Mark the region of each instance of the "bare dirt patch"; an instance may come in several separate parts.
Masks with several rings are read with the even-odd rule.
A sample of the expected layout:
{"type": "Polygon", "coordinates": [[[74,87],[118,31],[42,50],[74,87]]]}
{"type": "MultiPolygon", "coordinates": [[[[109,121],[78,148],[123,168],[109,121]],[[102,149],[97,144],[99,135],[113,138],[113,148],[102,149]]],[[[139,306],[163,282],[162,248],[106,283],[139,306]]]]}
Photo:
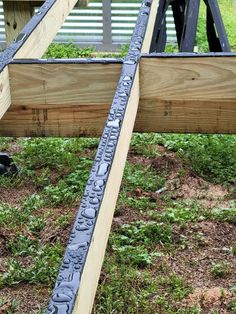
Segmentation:
{"type": "Polygon", "coordinates": [[[23,199],[37,192],[36,188],[32,185],[30,184],[28,185],[24,185],[16,187],[18,188],[13,187],[3,188],[5,187],[0,187],[0,202],[7,203],[12,206],[18,206],[22,200],[23,199]]]}
{"type": "MultiPolygon", "coordinates": [[[[50,293],[50,289],[48,287],[32,285],[28,284],[19,284],[18,286],[9,288],[5,288],[0,291],[0,299],[2,298],[4,301],[0,308],[0,314],[5,314],[13,308],[13,310],[15,301],[17,305],[17,313],[24,314],[34,314],[38,313],[42,307],[46,307],[50,293]]],[[[14,309],[13,311],[9,313],[13,313],[14,313],[14,309]]]]}

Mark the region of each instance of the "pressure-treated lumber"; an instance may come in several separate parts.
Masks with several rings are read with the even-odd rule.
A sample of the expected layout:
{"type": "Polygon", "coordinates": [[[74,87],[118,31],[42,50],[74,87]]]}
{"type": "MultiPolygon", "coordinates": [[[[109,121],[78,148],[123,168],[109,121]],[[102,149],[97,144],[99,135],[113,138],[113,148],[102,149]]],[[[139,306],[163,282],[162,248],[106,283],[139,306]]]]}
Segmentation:
{"type": "Polygon", "coordinates": [[[39,58],[43,55],[46,50],[48,46],[52,41],[71,10],[77,2],[76,0],[67,0],[69,1],[61,0],[56,0],[50,9],[45,16],[29,35],[22,46],[16,53],[14,57],[17,58],[39,58]]]}
{"type": "Polygon", "coordinates": [[[138,106],[139,96],[139,65],[138,63],[150,11],[151,0],[144,0],[140,12],[131,42],[131,46],[127,57],[124,62],[112,105],[107,119],[87,185],[77,215],[72,231],[68,246],[66,250],[59,274],[48,309],[48,313],[71,313],[72,308],[74,314],[89,314],[92,310],[93,302],[105,252],[113,215],[125,164],[138,106]]]}
{"type": "Polygon", "coordinates": [[[20,106],[30,106],[30,108],[44,109],[48,109],[52,108],[56,105],[63,107],[69,106],[71,107],[79,105],[92,105],[111,104],[119,78],[122,65],[121,63],[111,63],[105,64],[98,64],[94,63],[80,64],[67,64],[63,63],[59,64],[9,64],[9,70],[11,81],[12,108],[20,106]]]}
{"type": "Polygon", "coordinates": [[[143,58],[140,67],[140,81],[141,95],[136,125],[139,131],[171,132],[186,133],[192,132],[209,133],[236,133],[236,57],[198,57],[196,58],[143,58]]]}
{"type": "MultiPolygon", "coordinates": [[[[120,74],[121,64],[112,62],[107,64],[10,64],[9,69],[11,92],[11,106],[0,122],[0,135],[5,136],[63,136],[70,137],[82,135],[89,136],[100,136],[105,122],[120,74]]],[[[141,61],[140,74],[141,87],[140,102],[134,131],[143,132],[173,132],[188,133],[192,132],[215,133],[236,133],[236,57],[204,57],[178,58],[157,58],[143,57],[141,61]]]]}
{"type": "Polygon", "coordinates": [[[6,43],[8,44],[14,40],[15,39],[16,39],[20,32],[26,24],[31,18],[33,14],[33,6],[31,2],[29,1],[7,1],[3,0],[4,17],[5,25],[6,39],[6,43]]]}
{"type": "MultiPolygon", "coordinates": [[[[91,134],[96,135],[101,134],[107,114],[115,92],[121,69],[121,63],[111,63],[109,64],[15,64],[9,65],[12,98],[11,107],[0,121],[0,135],[7,134],[10,136],[74,136],[91,134]]],[[[2,106],[3,114],[8,107],[2,106]]]]}
{"type": "Polygon", "coordinates": [[[137,111],[139,98],[139,71],[137,71],[134,80],[123,122],[117,145],[110,172],[103,197],[92,239],[81,279],[81,284],[74,308],[73,314],[82,314],[91,313],[97,285],[99,278],[109,234],[116,204],[126,160],[137,111]]]}
{"type": "Polygon", "coordinates": [[[11,136],[74,136],[91,134],[96,135],[100,134],[107,116],[110,105],[112,101],[120,74],[121,64],[117,63],[109,64],[19,64],[15,64],[9,65],[11,80],[12,105],[0,122],[0,135],[7,134],[11,136]]]}
{"type": "Polygon", "coordinates": [[[152,3],[151,9],[146,32],[145,37],[143,43],[141,52],[144,53],[149,53],[150,50],[153,33],[155,22],[156,15],[159,2],[159,0],[153,0],[152,3]]]}
{"type": "Polygon", "coordinates": [[[0,120],[9,107],[11,103],[10,86],[9,82],[9,78],[8,67],[5,67],[3,71],[0,74],[0,120]]]}
{"type": "MultiPolygon", "coordinates": [[[[5,25],[6,39],[6,43],[9,44],[14,40],[15,40],[24,27],[30,20],[34,13],[34,7],[43,5],[43,1],[35,0],[3,0],[4,17],[5,25]]],[[[52,39],[46,42],[49,44],[56,34],[63,22],[66,17],[69,13],[74,4],[69,6],[69,11],[64,11],[64,8],[67,8],[67,6],[58,6],[59,12],[58,10],[58,15],[54,16],[56,23],[52,22],[51,23],[56,30],[52,29],[53,33],[51,33],[51,28],[47,28],[47,34],[45,28],[45,41],[49,37],[52,39]]],[[[85,7],[89,4],[89,0],[81,0],[75,4],[79,7],[85,7]]],[[[21,51],[20,57],[26,57],[21,51]]],[[[39,51],[40,55],[36,54],[34,56],[40,57],[42,53],[39,51]]],[[[51,12],[56,13],[55,8],[51,12]]],[[[35,35],[31,35],[31,36],[35,38],[35,35]]],[[[42,38],[42,42],[44,42],[44,38],[42,38]]],[[[40,25],[41,29],[44,26],[40,25]]],[[[52,20],[52,16],[49,20],[52,20]]],[[[40,32],[35,30],[34,32],[40,32]]],[[[27,57],[31,57],[29,54],[27,57]]],[[[66,1],[63,2],[66,4],[66,1]]]]}

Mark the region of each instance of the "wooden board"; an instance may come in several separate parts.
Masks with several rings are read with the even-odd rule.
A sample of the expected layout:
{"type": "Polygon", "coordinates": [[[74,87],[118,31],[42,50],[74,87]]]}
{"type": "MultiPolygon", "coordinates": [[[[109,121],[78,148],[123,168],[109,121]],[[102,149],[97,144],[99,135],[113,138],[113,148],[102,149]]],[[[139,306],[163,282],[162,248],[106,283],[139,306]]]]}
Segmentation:
{"type": "Polygon", "coordinates": [[[9,78],[8,67],[5,67],[3,71],[0,74],[0,118],[2,117],[9,107],[11,103],[10,87],[9,82],[9,78]]]}
{"type": "MultiPolygon", "coordinates": [[[[99,278],[112,221],[125,165],[134,125],[137,112],[140,95],[139,78],[139,64],[132,61],[138,59],[142,44],[142,40],[145,36],[145,27],[139,27],[148,24],[147,14],[150,6],[146,5],[144,9],[142,6],[132,40],[135,42],[136,52],[134,53],[130,50],[122,68],[122,71],[114,99],[108,117],[106,126],[100,142],[92,172],[98,170],[97,177],[90,176],[95,180],[103,177],[105,182],[105,188],[102,193],[99,193],[98,200],[101,196],[101,202],[99,206],[99,210],[93,232],[86,258],[81,275],[79,288],[73,310],[73,314],[87,314],[92,312],[93,303],[99,278]],[[99,168],[104,165],[110,169],[99,173],[99,168]],[[96,168],[99,163],[100,167],[96,168]],[[141,41],[137,41],[141,38],[141,41]]],[[[90,191],[93,191],[92,187],[95,181],[89,179],[88,190],[85,189],[87,197],[91,196],[90,191]]],[[[87,206],[92,206],[88,201],[87,206]]],[[[73,233],[73,239],[77,236],[73,233]]],[[[86,208],[85,202],[82,206],[86,208]]],[[[130,47],[134,47],[133,42],[130,47]]]]}
{"type": "Polygon", "coordinates": [[[151,11],[150,9],[150,14],[147,27],[145,36],[142,47],[142,53],[149,53],[151,45],[151,41],[152,39],[155,22],[157,10],[159,4],[159,0],[153,0],[152,2],[151,11]]]}
{"type": "Polygon", "coordinates": [[[134,80],[133,86],[130,95],[121,130],[117,144],[115,153],[102,201],[92,239],[81,278],[81,283],[80,287],[74,308],[73,314],[82,314],[91,313],[97,286],[103,261],[108,238],[114,213],[116,203],[119,192],[121,182],[125,165],[133,129],[138,106],[139,94],[139,79],[138,77],[139,73],[137,70],[134,80]]]}
{"type": "MultiPolygon", "coordinates": [[[[17,37],[24,27],[29,21],[33,15],[35,6],[41,6],[44,1],[34,0],[28,1],[30,0],[3,0],[4,15],[5,27],[6,37],[6,41],[9,45],[13,40],[17,38],[17,37]]],[[[76,5],[83,8],[88,5],[89,0],[80,0],[76,5]]]]}
{"type": "Polygon", "coordinates": [[[98,64],[94,63],[88,64],[67,64],[63,63],[57,64],[15,64],[9,65],[9,73],[11,81],[12,107],[17,106],[26,106],[28,105],[32,108],[49,108],[56,105],[69,106],[86,105],[110,104],[113,98],[115,89],[119,78],[122,64],[112,62],[108,64],[98,64]]]}
{"type": "MultiPolygon", "coordinates": [[[[0,136],[100,136],[103,128],[117,83],[121,68],[121,64],[92,64],[42,65],[38,64],[19,65],[13,64],[8,67],[11,79],[12,105],[0,122],[0,136]]],[[[198,57],[196,58],[142,58],[140,71],[141,91],[141,97],[134,131],[143,132],[167,132],[188,133],[192,132],[215,133],[236,133],[236,57],[198,57]]]]}
{"type": "Polygon", "coordinates": [[[30,20],[33,14],[33,6],[31,2],[29,1],[7,1],[3,0],[4,17],[5,25],[6,39],[6,43],[9,44],[15,39],[16,39],[19,34],[28,21],[30,20]]]}
{"type": "Polygon", "coordinates": [[[141,96],[136,124],[136,130],[143,131],[168,132],[187,133],[191,132],[208,133],[236,133],[236,57],[195,57],[191,58],[142,58],[140,69],[140,80],[141,96]]]}
{"type": "Polygon", "coordinates": [[[121,64],[117,63],[111,64],[48,64],[44,65],[38,64],[15,64],[9,65],[9,69],[11,78],[11,85],[12,103],[10,108],[0,122],[0,135],[7,134],[11,136],[63,136],[94,135],[100,134],[103,128],[106,117],[115,92],[121,69],[121,64]]]}
{"type": "Polygon", "coordinates": [[[67,0],[69,1],[61,0],[56,0],[41,22],[37,25],[33,31],[26,40],[22,46],[16,53],[14,57],[17,58],[40,58],[44,53],[49,45],[52,41],[56,35],[61,26],[64,22],[66,18],[76,3],[76,0],[67,0]]]}

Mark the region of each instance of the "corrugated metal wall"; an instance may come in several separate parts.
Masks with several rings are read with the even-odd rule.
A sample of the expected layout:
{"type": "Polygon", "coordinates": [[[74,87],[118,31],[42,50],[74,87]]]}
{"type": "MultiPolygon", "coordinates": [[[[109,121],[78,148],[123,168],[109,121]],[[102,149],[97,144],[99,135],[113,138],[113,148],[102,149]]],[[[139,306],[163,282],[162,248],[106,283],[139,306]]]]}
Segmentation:
{"type": "MultiPolygon", "coordinates": [[[[105,0],[94,0],[89,3],[88,7],[83,9],[74,8],[58,33],[55,39],[56,42],[66,42],[70,41],[85,46],[93,45],[100,50],[113,50],[121,44],[128,43],[132,34],[141,2],[141,0],[105,0]],[[106,10],[106,16],[104,16],[103,9],[103,1],[107,7],[108,5],[108,10],[106,10]],[[110,26],[110,32],[105,31],[110,26]],[[104,23],[110,23],[105,25],[104,23]]],[[[171,42],[176,41],[175,29],[171,10],[169,10],[167,16],[168,32],[168,41],[171,42]]],[[[2,2],[0,2],[0,41],[5,42],[5,36],[3,12],[2,2]]]]}

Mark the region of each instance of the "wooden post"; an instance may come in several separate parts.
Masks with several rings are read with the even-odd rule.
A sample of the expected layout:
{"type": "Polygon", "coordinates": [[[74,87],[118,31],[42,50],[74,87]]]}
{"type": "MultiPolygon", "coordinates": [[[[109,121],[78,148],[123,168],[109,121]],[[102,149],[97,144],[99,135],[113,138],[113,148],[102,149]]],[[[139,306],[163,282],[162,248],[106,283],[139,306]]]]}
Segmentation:
{"type": "MultiPolygon", "coordinates": [[[[42,5],[44,1],[36,0],[29,1],[27,0],[3,0],[4,18],[5,22],[6,42],[8,46],[14,39],[16,39],[19,34],[23,28],[29,21],[32,17],[34,13],[34,7],[36,6],[40,6],[42,5]]],[[[89,0],[80,0],[78,3],[78,7],[82,7],[82,8],[87,6],[89,2],[89,0]]]]}
{"type": "Polygon", "coordinates": [[[33,5],[31,1],[3,1],[4,15],[5,24],[6,38],[6,42],[8,46],[13,40],[17,38],[18,35],[25,25],[31,18],[33,14],[33,5]]]}

